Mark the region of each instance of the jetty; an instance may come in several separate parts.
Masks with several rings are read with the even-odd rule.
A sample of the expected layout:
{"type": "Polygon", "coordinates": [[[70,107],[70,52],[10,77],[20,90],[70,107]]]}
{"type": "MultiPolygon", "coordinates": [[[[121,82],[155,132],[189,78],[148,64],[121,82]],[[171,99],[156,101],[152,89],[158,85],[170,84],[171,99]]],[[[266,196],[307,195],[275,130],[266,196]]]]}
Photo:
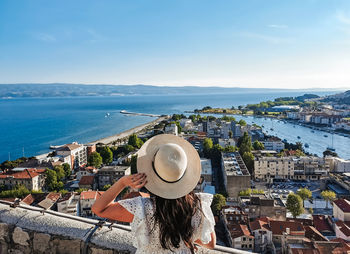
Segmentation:
{"type": "Polygon", "coordinates": [[[121,114],[132,115],[144,116],[155,117],[161,117],[161,115],[151,114],[144,113],[130,112],[125,110],[121,110],[120,112],[121,114]]]}

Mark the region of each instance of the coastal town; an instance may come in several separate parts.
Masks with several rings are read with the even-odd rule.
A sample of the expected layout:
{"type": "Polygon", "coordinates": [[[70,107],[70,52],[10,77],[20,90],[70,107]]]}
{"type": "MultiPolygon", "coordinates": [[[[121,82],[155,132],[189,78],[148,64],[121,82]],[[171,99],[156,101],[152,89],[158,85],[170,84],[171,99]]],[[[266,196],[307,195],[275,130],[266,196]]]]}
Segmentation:
{"type": "MultiPolygon", "coordinates": [[[[18,206],[30,206],[80,217],[102,220],[91,211],[92,204],[114,183],[123,176],[136,173],[137,151],[150,137],[160,134],[170,134],[184,138],[194,146],[201,157],[202,173],[195,191],[213,194],[212,210],[215,216],[216,226],[217,244],[231,248],[258,253],[322,253],[326,250],[336,250],[340,253],[347,253],[350,249],[350,158],[339,158],[335,145],[324,150],[322,157],[305,151],[306,145],[303,141],[292,143],[270,134],[261,125],[249,124],[243,120],[236,120],[235,116],[241,114],[251,114],[257,117],[271,117],[278,121],[288,121],[327,133],[338,133],[345,137],[350,137],[350,90],[345,93],[329,98],[323,98],[307,95],[301,98],[278,98],[274,101],[251,105],[243,105],[236,109],[216,109],[209,106],[191,113],[164,115],[153,121],[120,134],[85,144],[74,143],[52,146],[49,153],[27,158],[23,157],[13,161],[6,161],[1,164],[0,181],[0,203],[18,206]]],[[[146,189],[125,189],[116,200],[138,196],[149,197],[146,189]]]]}

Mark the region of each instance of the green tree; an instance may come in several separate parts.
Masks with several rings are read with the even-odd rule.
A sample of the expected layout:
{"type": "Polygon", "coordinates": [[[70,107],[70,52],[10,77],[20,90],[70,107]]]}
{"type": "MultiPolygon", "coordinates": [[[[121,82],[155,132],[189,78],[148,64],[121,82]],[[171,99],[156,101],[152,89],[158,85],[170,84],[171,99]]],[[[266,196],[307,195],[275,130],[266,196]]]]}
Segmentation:
{"type": "Polygon", "coordinates": [[[63,167],[64,166],[58,165],[54,167],[55,172],[56,170],[57,181],[58,181],[64,178],[65,176],[65,172],[63,167]]]}
{"type": "Polygon", "coordinates": [[[251,174],[253,173],[254,169],[254,155],[250,152],[244,152],[244,153],[242,157],[242,158],[250,173],[251,174]]]}
{"type": "Polygon", "coordinates": [[[131,145],[125,145],[124,147],[126,154],[127,154],[135,150],[135,148],[131,145]]]}
{"type": "Polygon", "coordinates": [[[332,201],[336,199],[336,195],[335,192],[329,190],[325,190],[321,192],[321,195],[323,199],[327,202],[326,205],[327,205],[326,207],[328,210],[328,205],[329,201],[332,201]]]}
{"type": "Polygon", "coordinates": [[[241,156],[246,152],[251,152],[252,148],[251,139],[247,132],[244,132],[243,136],[241,138],[239,148],[239,152],[241,155],[241,156]]]}
{"type": "Polygon", "coordinates": [[[136,174],[137,172],[137,153],[136,155],[132,155],[130,163],[131,170],[131,174],[136,174]]]}
{"type": "Polygon", "coordinates": [[[102,158],[103,163],[108,165],[109,164],[113,161],[113,153],[109,147],[107,146],[105,146],[100,149],[100,154],[102,158]]]}
{"type": "Polygon", "coordinates": [[[59,191],[59,192],[62,196],[68,193],[68,190],[62,189],[60,190],[59,191]]]}
{"type": "Polygon", "coordinates": [[[305,200],[309,200],[312,196],[312,192],[309,189],[305,188],[301,188],[295,193],[300,196],[303,201],[303,207],[305,206],[304,202],[305,200]]]}
{"type": "Polygon", "coordinates": [[[68,163],[64,163],[62,164],[65,174],[65,176],[68,177],[71,175],[71,168],[69,164],[68,163]]]}
{"type": "Polygon", "coordinates": [[[221,211],[222,207],[226,205],[226,198],[221,194],[215,194],[213,198],[212,205],[211,203],[211,208],[214,214],[218,214],[219,211],[221,211]]]}
{"type": "Polygon", "coordinates": [[[99,168],[101,166],[102,162],[102,158],[98,152],[92,152],[88,157],[88,164],[91,166],[96,167],[94,168],[99,168]]]}
{"type": "Polygon", "coordinates": [[[236,147],[232,146],[228,145],[230,146],[226,146],[224,149],[224,152],[235,152],[237,150],[236,147]]]}
{"type": "Polygon", "coordinates": [[[241,119],[238,123],[242,126],[246,126],[247,124],[245,120],[241,119]]]}
{"type": "Polygon", "coordinates": [[[136,134],[132,134],[131,136],[130,134],[128,141],[128,145],[130,145],[136,148],[140,148],[143,144],[143,141],[139,138],[138,138],[136,134]]]}
{"type": "Polygon", "coordinates": [[[87,188],[79,188],[79,189],[75,191],[79,194],[82,194],[80,193],[84,191],[88,191],[88,189],[87,188]]]}
{"type": "Polygon", "coordinates": [[[249,189],[241,190],[238,195],[239,196],[250,196],[252,192],[252,189],[251,188],[247,188],[249,189]]]}
{"type": "Polygon", "coordinates": [[[104,185],[102,189],[104,191],[108,190],[111,186],[110,184],[106,184],[108,185],[104,185]]]}
{"type": "Polygon", "coordinates": [[[233,132],[230,130],[228,134],[230,139],[231,138],[233,137],[233,132]]]}
{"type": "Polygon", "coordinates": [[[253,143],[253,146],[254,150],[263,150],[264,148],[264,147],[263,143],[262,143],[257,140],[253,143]]]}
{"type": "Polygon", "coordinates": [[[211,150],[213,147],[213,142],[211,138],[205,138],[203,142],[203,149],[204,157],[209,158],[210,156],[211,150]]]}
{"type": "Polygon", "coordinates": [[[55,170],[48,169],[45,171],[46,177],[45,184],[49,191],[52,191],[56,189],[58,184],[57,179],[57,174],[55,170]]]}
{"type": "Polygon", "coordinates": [[[302,211],[304,211],[302,202],[303,202],[300,196],[293,193],[289,194],[287,199],[286,206],[288,210],[292,213],[293,218],[295,218],[301,214],[304,212],[302,211]]]}

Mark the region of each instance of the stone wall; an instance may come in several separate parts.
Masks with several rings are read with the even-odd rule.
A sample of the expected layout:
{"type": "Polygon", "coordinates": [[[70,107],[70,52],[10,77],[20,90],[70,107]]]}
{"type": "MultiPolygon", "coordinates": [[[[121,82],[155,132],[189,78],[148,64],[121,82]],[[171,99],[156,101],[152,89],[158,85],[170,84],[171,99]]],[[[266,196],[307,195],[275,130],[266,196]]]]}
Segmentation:
{"type": "MultiPolygon", "coordinates": [[[[134,253],[136,250],[132,244],[134,240],[129,227],[121,225],[114,225],[111,227],[103,226],[99,227],[95,225],[99,221],[90,219],[82,218],[51,211],[42,212],[42,209],[23,205],[13,208],[6,204],[0,203],[0,254],[10,253],[23,254],[33,253],[64,254],[74,254],[78,253],[85,254],[99,254],[134,253]]],[[[219,247],[214,250],[209,250],[201,247],[198,253],[208,253],[208,254],[221,252],[232,253],[245,253],[245,252],[229,248],[219,247]]]]}

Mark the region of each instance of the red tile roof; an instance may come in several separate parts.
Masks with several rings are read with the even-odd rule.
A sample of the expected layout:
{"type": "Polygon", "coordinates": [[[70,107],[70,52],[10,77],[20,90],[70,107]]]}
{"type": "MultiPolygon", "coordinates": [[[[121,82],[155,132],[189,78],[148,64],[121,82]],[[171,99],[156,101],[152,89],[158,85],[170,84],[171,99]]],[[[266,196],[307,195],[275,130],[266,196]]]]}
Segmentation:
{"type": "Polygon", "coordinates": [[[270,223],[271,230],[274,235],[282,235],[286,230],[288,227],[290,230],[290,234],[293,235],[303,235],[305,234],[305,230],[303,225],[299,222],[289,221],[283,221],[271,220],[270,223]]]}
{"type": "Polygon", "coordinates": [[[350,228],[342,221],[338,221],[335,223],[336,225],[343,234],[348,237],[350,236],[350,228]]]}
{"type": "Polygon", "coordinates": [[[239,238],[237,237],[245,236],[250,238],[254,238],[251,234],[249,230],[247,225],[243,224],[234,223],[229,225],[228,224],[228,229],[230,233],[232,239],[239,238]]]}
{"type": "Polygon", "coordinates": [[[39,175],[44,172],[46,171],[41,169],[40,170],[32,168],[30,169],[25,169],[22,171],[10,171],[2,173],[0,173],[0,178],[4,179],[10,177],[12,177],[16,179],[30,179],[35,177],[39,175]]]}
{"type": "Polygon", "coordinates": [[[270,228],[268,223],[265,219],[265,221],[261,219],[256,219],[256,220],[250,223],[250,229],[253,231],[262,229],[266,230],[270,230],[270,228]]]}
{"type": "Polygon", "coordinates": [[[21,202],[26,203],[24,204],[31,205],[35,200],[35,199],[32,194],[29,194],[24,198],[23,199],[21,202]]]}
{"type": "Polygon", "coordinates": [[[61,196],[61,194],[60,193],[50,192],[46,197],[46,199],[49,199],[53,201],[54,202],[56,202],[61,196]]]}
{"type": "Polygon", "coordinates": [[[348,201],[344,199],[337,199],[339,200],[335,200],[334,203],[334,204],[338,206],[343,212],[348,213],[350,212],[350,205],[348,201]]]}
{"type": "Polygon", "coordinates": [[[79,181],[79,185],[92,185],[94,182],[94,177],[96,176],[92,175],[88,175],[90,176],[82,176],[81,180],[79,181]]]}
{"type": "Polygon", "coordinates": [[[321,234],[315,227],[311,226],[307,226],[303,227],[305,228],[305,236],[311,240],[318,241],[328,241],[328,239],[321,234]]]}
{"type": "Polygon", "coordinates": [[[327,218],[323,215],[313,215],[313,222],[314,226],[318,231],[322,232],[326,231],[331,232],[333,232],[333,230],[329,223],[328,224],[327,218]]]}
{"type": "Polygon", "coordinates": [[[80,196],[80,200],[92,199],[96,199],[100,197],[104,192],[105,191],[83,191],[80,196]]]}

